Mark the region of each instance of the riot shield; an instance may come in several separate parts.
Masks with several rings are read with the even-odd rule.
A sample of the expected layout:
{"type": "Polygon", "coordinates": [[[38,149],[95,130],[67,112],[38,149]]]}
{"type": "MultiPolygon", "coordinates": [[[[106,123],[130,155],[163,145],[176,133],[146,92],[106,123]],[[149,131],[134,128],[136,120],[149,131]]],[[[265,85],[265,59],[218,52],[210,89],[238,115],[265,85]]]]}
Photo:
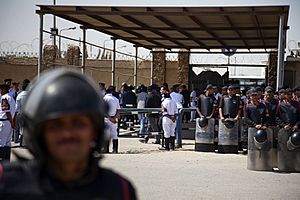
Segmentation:
{"type": "Polygon", "coordinates": [[[238,122],[235,122],[233,128],[227,128],[224,123],[220,120],[219,119],[219,123],[218,142],[218,152],[221,153],[238,153],[238,122]]]}
{"type": "Polygon", "coordinates": [[[280,129],[278,133],[278,168],[280,171],[289,172],[300,172],[300,146],[296,146],[292,144],[291,143],[290,137],[292,133],[290,130],[280,129]]]}
{"type": "Polygon", "coordinates": [[[273,137],[273,133],[272,129],[268,128],[269,129],[265,129],[267,136],[265,140],[263,141],[258,141],[254,138],[258,130],[257,129],[253,127],[249,127],[248,130],[248,148],[247,165],[247,169],[251,170],[266,171],[272,171],[273,167],[273,137]]]}
{"type": "Polygon", "coordinates": [[[200,126],[198,122],[199,122],[200,118],[197,118],[196,121],[195,141],[195,151],[208,152],[214,152],[214,131],[215,119],[212,119],[214,118],[208,120],[207,126],[203,127],[200,126]]]}

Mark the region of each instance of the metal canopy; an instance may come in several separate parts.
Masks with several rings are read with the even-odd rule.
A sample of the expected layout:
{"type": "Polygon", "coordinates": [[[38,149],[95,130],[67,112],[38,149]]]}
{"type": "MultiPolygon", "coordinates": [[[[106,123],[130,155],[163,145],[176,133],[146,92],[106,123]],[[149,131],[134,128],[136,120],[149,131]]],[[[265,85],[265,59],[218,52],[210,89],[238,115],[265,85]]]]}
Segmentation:
{"type": "Polygon", "coordinates": [[[260,6],[238,7],[118,7],[96,6],[82,6],[38,5],[41,9],[36,11],[39,14],[51,14],[76,23],[80,24],[86,28],[93,29],[134,44],[138,46],[150,49],[157,48],[173,49],[171,48],[200,49],[217,49],[224,48],[228,49],[232,48],[245,49],[267,49],[278,48],[279,22],[280,16],[284,16],[284,30],[288,29],[287,25],[289,9],[289,6],[260,6]]]}

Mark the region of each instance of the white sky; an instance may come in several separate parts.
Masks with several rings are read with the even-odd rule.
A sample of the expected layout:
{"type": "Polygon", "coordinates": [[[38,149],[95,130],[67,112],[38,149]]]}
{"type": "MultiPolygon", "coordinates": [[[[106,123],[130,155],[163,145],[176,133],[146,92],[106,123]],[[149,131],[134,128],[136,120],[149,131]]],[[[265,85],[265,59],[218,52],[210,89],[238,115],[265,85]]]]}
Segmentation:
{"type": "MultiPolygon", "coordinates": [[[[37,52],[38,46],[38,41],[39,17],[35,14],[35,10],[39,8],[34,5],[45,4],[52,4],[54,0],[0,0],[0,51],[33,51],[37,52]]],[[[222,0],[224,1],[216,0],[167,0],[163,1],[159,0],[101,0],[86,0],[82,1],[74,0],[56,0],[56,5],[99,5],[116,6],[125,5],[129,6],[144,5],[152,6],[156,5],[163,6],[234,6],[267,5],[290,5],[290,10],[288,24],[290,28],[287,35],[287,43],[290,48],[297,48],[297,42],[300,42],[300,28],[299,24],[300,18],[300,0],[222,0]]],[[[89,30],[87,32],[87,41],[102,46],[111,47],[111,42],[106,40],[110,39],[110,36],[95,31],[89,30]]],[[[191,62],[194,63],[226,63],[227,61],[226,57],[221,55],[200,55],[192,57],[191,62]]],[[[79,29],[79,25],[71,23],[57,17],[57,28],[59,29],[76,26],[78,30],[68,31],[64,31],[63,34],[75,38],[80,38],[82,33],[79,29]]],[[[244,63],[256,63],[266,60],[265,55],[238,55],[233,57],[232,55],[231,62],[244,63]]],[[[128,52],[133,54],[134,50],[131,44],[117,40],[117,47],[121,51],[128,52]]],[[[46,15],[44,19],[44,29],[49,31],[53,23],[51,15],[46,15]]],[[[150,52],[140,47],[139,53],[142,55],[148,55],[150,52]]],[[[50,35],[44,34],[45,43],[51,43],[49,36],[50,35]]],[[[62,40],[62,47],[66,48],[67,40],[62,40]]],[[[97,54],[97,50],[92,48],[93,54],[97,54]]],[[[89,46],[87,51],[90,51],[89,46]]],[[[177,55],[173,54],[174,58],[177,55]]]]}

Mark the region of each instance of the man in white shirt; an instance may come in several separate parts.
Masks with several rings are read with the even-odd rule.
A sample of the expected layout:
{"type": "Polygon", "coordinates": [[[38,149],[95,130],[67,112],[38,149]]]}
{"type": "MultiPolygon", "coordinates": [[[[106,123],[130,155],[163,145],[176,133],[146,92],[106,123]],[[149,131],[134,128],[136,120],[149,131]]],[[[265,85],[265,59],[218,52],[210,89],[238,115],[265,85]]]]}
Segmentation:
{"type": "Polygon", "coordinates": [[[107,114],[105,118],[106,130],[106,134],[108,138],[108,142],[106,150],[107,154],[109,151],[109,142],[112,137],[113,145],[113,153],[118,153],[118,122],[120,106],[119,101],[116,97],[113,96],[114,87],[113,86],[109,86],[106,91],[106,95],[104,96],[104,100],[107,104],[108,106],[108,110],[107,114]]]}
{"type": "Polygon", "coordinates": [[[171,147],[172,150],[176,149],[175,148],[175,138],[176,118],[176,114],[178,114],[178,111],[177,106],[174,100],[169,97],[171,96],[167,93],[164,95],[165,99],[162,103],[162,113],[163,117],[162,121],[162,125],[164,133],[165,141],[165,149],[169,151],[171,147]]]}
{"type": "MultiPolygon", "coordinates": [[[[147,89],[142,83],[142,85],[138,87],[137,92],[137,108],[145,108],[145,104],[148,93],[147,95],[147,89]]],[[[138,116],[140,123],[140,129],[139,134],[142,135],[146,133],[145,125],[146,119],[144,112],[143,114],[138,114],[138,116]]]]}
{"type": "Polygon", "coordinates": [[[15,100],[10,96],[8,92],[10,87],[9,85],[4,84],[0,86],[1,99],[0,104],[0,163],[2,159],[3,160],[10,160],[10,151],[12,134],[12,130],[15,126],[13,119],[15,111],[15,100]]]}
{"type": "MultiPolygon", "coordinates": [[[[190,95],[190,108],[196,108],[197,104],[199,90],[198,88],[194,88],[190,95]]],[[[191,111],[191,113],[190,122],[194,121],[196,117],[196,111],[191,111]]]]}
{"type": "Polygon", "coordinates": [[[173,101],[175,101],[176,105],[177,105],[177,109],[179,109],[183,108],[183,105],[184,99],[183,95],[179,93],[179,85],[174,85],[171,89],[171,91],[170,96],[173,101]]]}
{"type": "Polygon", "coordinates": [[[23,82],[22,86],[22,90],[17,96],[16,101],[15,114],[14,121],[16,125],[16,128],[14,132],[14,139],[15,143],[16,143],[20,142],[20,146],[26,145],[25,144],[23,138],[23,132],[22,123],[20,115],[24,101],[27,95],[27,93],[26,89],[30,82],[28,79],[25,79],[23,82]]]}

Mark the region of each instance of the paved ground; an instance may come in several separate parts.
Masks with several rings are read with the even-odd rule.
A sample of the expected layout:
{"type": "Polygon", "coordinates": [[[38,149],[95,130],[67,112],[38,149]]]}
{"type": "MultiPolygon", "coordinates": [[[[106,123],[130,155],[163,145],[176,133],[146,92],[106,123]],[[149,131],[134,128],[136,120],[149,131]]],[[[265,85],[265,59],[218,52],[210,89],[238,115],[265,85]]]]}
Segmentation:
{"type": "MultiPolygon", "coordinates": [[[[131,180],[136,187],[139,199],[143,200],[166,199],[178,200],[203,199],[300,199],[300,173],[257,172],[246,170],[247,156],[241,154],[237,155],[233,155],[209,153],[201,153],[193,151],[194,148],[193,141],[183,140],[183,148],[179,150],[168,152],[158,150],[159,145],[151,144],[153,140],[148,144],[139,143],[137,138],[120,138],[120,154],[106,154],[101,165],[114,170],[120,173],[131,180]]],[[[16,149],[19,152],[24,153],[24,150],[16,149]]]]}

